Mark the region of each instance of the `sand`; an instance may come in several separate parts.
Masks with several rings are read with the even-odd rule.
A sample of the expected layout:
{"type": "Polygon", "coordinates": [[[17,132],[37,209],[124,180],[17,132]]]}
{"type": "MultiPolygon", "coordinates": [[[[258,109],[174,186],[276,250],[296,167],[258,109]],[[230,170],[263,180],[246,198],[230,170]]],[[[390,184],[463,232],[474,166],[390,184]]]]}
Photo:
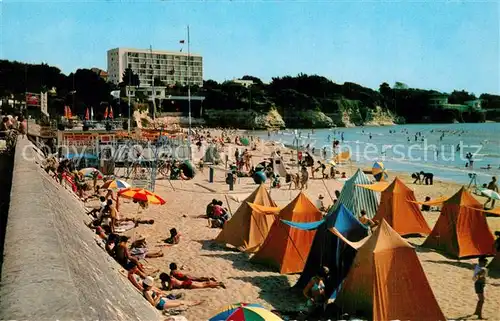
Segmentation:
{"type": "MultiPolygon", "coordinates": [[[[146,237],[149,247],[154,248],[161,248],[165,257],[146,260],[145,264],[167,272],[169,263],[174,262],[183,267],[185,272],[193,275],[214,277],[226,284],[227,289],[182,290],[187,300],[205,300],[204,304],[187,309],[183,314],[188,320],[206,320],[217,313],[218,309],[227,304],[238,302],[260,303],[267,308],[283,311],[297,310],[304,301],[302,297],[290,290],[299,275],[282,275],[263,266],[250,263],[247,254],[215,244],[213,240],[220,230],[207,227],[207,219],[198,218],[205,212],[206,205],[214,198],[220,199],[234,213],[240,204],[232,199],[242,199],[256,188],[251,178],[239,178],[234,191],[229,192],[224,180],[224,169],[219,165],[215,171],[215,183],[208,183],[208,167],[191,181],[170,181],[159,178],[156,184],[156,192],[168,202],[162,206],[151,205],[137,215],[137,205],[126,201],[120,204],[120,212],[124,215],[155,219],[155,225],[142,225],[127,233],[134,238],[141,234],[146,237]],[[181,243],[171,247],[159,247],[160,241],[168,236],[168,230],[173,227],[182,233],[181,243]]],[[[467,319],[474,310],[476,302],[472,279],[472,271],[477,259],[463,260],[450,259],[437,252],[417,246],[416,250],[438,302],[447,318],[452,319],[467,319]]],[[[407,174],[391,173],[392,176],[397,175],[414,190],[418,200],[423,200],[425,196],[436,197],[444,195],[453,195],[461,186],[447,182],[436,181],[433,186],[413,185],[407,174]]],[[[486,289],[486,300],[483,314],[491,320],[500,318],[500,281],[498,275],[489,277],[486,289]]],[[[341,189],[342,182],[331,180],[310,180],[309,187],[304,193],[314,202],[320,193],[325,195],[326,206],[332,203],[328,191],[333,195],[334,190],[341,189]]],[[[299,192],[286,186],[279,189],[271,189],[271,197],[280,205],[287,205],[299,192]]],[[[491,230],[500,230],[500,217],[487,219],[491,230]]],[[[432,228],[437,219],[438,212],[423,214],[432,228]]],[[[253,163],[264,155],[268,157],[270,150],[253,153],[253,163]]],[[[290,170],[296,170],[296,166],[289,162],[290,155],[285,153],[285,163],[290,170]]],[[[356,169],[356,164],[351,164],[340,169],[349,173],[356,169]]],[[[425,238],[411,238],[407,240],[415,245],[421,244],[425,238]]],[[[199,159],[202,155],[196,155],[194,159],[199,159]]],[[[485,198],[479,198],[482,203],[485,198]]]]}

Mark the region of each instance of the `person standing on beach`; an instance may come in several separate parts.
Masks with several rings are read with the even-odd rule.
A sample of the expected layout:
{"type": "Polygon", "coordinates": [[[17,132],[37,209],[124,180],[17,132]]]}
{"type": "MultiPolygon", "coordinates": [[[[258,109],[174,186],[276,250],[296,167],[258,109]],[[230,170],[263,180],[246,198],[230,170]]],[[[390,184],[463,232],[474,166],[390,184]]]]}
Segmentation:
{"type": "Polygon", "coordinates": [[[484,294],[484,290],[486,283],[486,270],[483,266],[476,275],[474,285],[475,291],[478,297],[478,303],[477,301],[475,312],[472,314],[478,316],[478,319],[483,319],[482,312],[483,306],[485,299],[484,294]]]}
{"type": "MultiPolygon", "coordinates": [[[[487,184],[487,189],[491,190],[498,193],[498,186],[496,182],[496,177],[494,176],[493,175],[492,179],[488,185],[487,184]]],[[[485,203],[484,205],[484,209],[487,209],[487,203],[488,205],[491,201],[491,208],[494,208],[495,204],[495,199],[494,199],[490,197],[485,203]]]]}
{"type": "Polygon", "coordinates": [[[301,190],[303,189],[307,189],[308,185],[308,177],[309,175],[306,167],[304,166],[302,166],[301,171],[301,190]]]}

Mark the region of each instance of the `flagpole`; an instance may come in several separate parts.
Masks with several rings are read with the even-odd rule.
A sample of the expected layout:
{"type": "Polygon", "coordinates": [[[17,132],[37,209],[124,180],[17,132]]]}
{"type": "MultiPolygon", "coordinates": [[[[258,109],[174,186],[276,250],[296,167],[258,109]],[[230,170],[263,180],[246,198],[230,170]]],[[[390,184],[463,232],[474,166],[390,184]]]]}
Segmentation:
{"type": "MultiPolygon", "coordinates": [[[[130,137],[131,127],[131,108],[130,95],[131,77],[132,72],[128,72],[129,77],[128,82],[128,86],[126,87],[127,91],[128,105],[128,127],[127,125],[128,130],[128,134],[130,137]]],[[[131,68],[131,66],[129,63],[129,68],[131,68]]]]}
{"type": "Polygon", "coordinates": [[[188,143],[188,147],[189,159],[192,160],[191,149],[191,124],[192,126],[191,119],[191,86],[190,71],[191,67],[190,50],[190,34],[189,25],[187,25],[187,30],[188,52],[188,60],[187,64],[188,68],[187,76],[188,90],[188,110],[189,122],[188,143]]]}
{"type": "Polygon", "coordinates": [[[150,45],[151,62],[152,80],[152,91],[153,109],[153,121],[155,121],[156,113],[156,109],[155,94],[154,75],[153,62],[153,58],[152,45],[150,45]]]}

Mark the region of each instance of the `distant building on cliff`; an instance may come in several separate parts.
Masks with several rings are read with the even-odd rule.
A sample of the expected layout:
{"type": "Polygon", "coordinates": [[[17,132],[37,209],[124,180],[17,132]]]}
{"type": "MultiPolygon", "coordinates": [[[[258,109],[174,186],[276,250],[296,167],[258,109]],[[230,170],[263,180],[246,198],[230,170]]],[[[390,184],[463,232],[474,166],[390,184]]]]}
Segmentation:
{"type": "Polygon", "coordinates": [[[429,101],[429,105],[434,108],[451,109],[455,109],[463,111],[470,109],[470,108],[478,110],[482,109],[481,103],[481,99],[477,99],[463,102],[465,104],[450,104],[448,101],[448,95],[439,93],[435,93],[430,96],[429,101]]]}
{"type": "Polygon", "coordinates": [[[230,82],[236,83],[242,85],[242,86],[247,88],[253,85],[255,83],[251,80],[238,79],[234,79],[230,82]]]}
{"type": "Polygon", "coordinates": [[[183,85],[188,85],[188,74],[191,76],[190,85],[203,86],[203,60],[201,55],[190,53],[190,62],[188,65],[188,54],[181,52],[143,49],[119,48],[115,48],[107,51],[107,59],[108,77],[109,81],[115,84],[122,82],[122,76],[126,68],[130,67],[134,73],[138,75],[140,80],[140,87],[152,87],[153,83],[153,79],[158,79],[169,87],[179,83],[183,85]]]}

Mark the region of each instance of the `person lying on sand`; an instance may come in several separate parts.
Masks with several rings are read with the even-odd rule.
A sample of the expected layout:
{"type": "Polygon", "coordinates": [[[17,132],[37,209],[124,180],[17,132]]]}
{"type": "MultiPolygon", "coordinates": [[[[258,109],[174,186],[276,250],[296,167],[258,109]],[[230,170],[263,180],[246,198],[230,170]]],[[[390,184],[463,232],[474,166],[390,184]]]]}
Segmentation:
{"type": "Polygon", "coordinates": [[[141,236],[139,236],[137,240],[132,243],[130,250],[130,254],[134,257],[139,260],[147,258],[154,258],[163,257],[164,255],[162,251],[161,250],[151,251],[147,246],[145,238],[141,236]]]}
{"type": "MultiPolygon", "coordinates": [[[[137,273],[138,271],[137,266],[128,271],[127,275],[127,279],[141,292],[145,289],[144,288],[142,284],[145,279],[141,278],[137,273]]],[[[168,298],[166,299],[173,300],[180,299],[185,296],[184,295],[183,293],[178,293],[176,294],[172,293],[168,294],[154,286],[152,286],[152,290],[158,293],[161,293],[162,296],[168,298]]]]}
{"type": "Polygon", "coordinates": [[[170,276],[175,278],[181,281],[195,281],[199,282],[212,281],[216,282],[216,278],[204,277],[196,277],[191,275],[183,274],[178,268],[176,263],[170,263],[169,267],[170,269],[170,276]]]}
{"type": "Polygon", "coordinates": [[[154,281],[153,277],[146,277],[142,283],[143,291],[143,296],[151,305],[155,307],[159,310],[163,310],[178,307],[183,305],[190,306],[194,306],[203,303],[203,301],[198,301],[190,302],[192,301],[174,300],[170,300],[162,296],[160,291],[159,293],[153,289],[154,281]]]}
{"type": "Polygon", "coordinates": [[[225,286],[222,282],[208,281],[201,282],[188,280],[182,281],[170,276],[166,273],[160,273],[160,279],[162,284],[162,288],[166,290],[179,289],[191,289],[212,288],[216,288],[220,287],[225,288],[225,286]]]}

